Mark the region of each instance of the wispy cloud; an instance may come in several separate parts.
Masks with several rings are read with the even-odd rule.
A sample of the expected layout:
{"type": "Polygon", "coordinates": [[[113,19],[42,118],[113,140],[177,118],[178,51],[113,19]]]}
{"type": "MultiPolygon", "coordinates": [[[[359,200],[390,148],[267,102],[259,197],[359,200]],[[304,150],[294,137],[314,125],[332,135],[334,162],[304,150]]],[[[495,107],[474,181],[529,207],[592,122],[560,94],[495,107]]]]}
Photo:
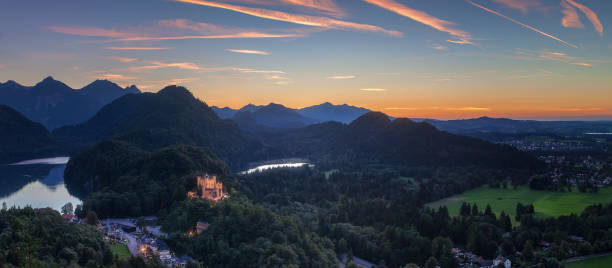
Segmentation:
{"type": "Polygon", "coordinates": [[[101,37],[105,37],[116,38],[125,37],[133,34],[125,31],[104,29],[96,27],[72,26],[47,26],[43,27],[53,32],[65,34],[76,35],[80,36],[101,37]]]}
{"type": "Polygon", "coordinates": [[[459,107],[461,108],[456,108],[456,110],[463,111],[491,111],[491,108],[485,107],[459,107]]]}
{"type": "Polygon", "coordinates": [[[532,8],[541,6],[541,3],[537,0],[492,0],[495,2],[510,8],[518,10],[525,14],[527,14],[530,8],[531,9],[532,8]]]}
{"type": "Polygon", "coordinates": [[[227,51],[235,53],[249,54],[264,55],[269,55],[269,53],[264,51],[253,50],[239,49],[227,49],[227,51]]]}
{"type": "Polygon", "coordinates": [[[542,35],[560,42],[568,46],[575,48],[577,48],[577,46],[550,34],[544,32],[533,27],[516,20],[498,12],[478,4],[470,0],[464,0],[472,5],[473,5],[490,13],[494,14],[512,22],[520,25],[523,27],[536,32],[542,35]]]}
{"type": "Polygon", "coordinates": [[[328,79],[342,80],[349,79],[353,79],[357,77],[354,75],[337,75],[335,76],[328,76],[328,79]]]}
{"type": "Polygon", "coordinates": [[[344,11],[339,8],[333,0],[281,0],[294,5],[302,6],[323,11],[328,14],[334,16],[339,17],[343,17],[346,15],[344,11]]]}
{"type": "Polygon", "coordinates": [[[562,52],[554,51],[545,51],[547,50],[540,51],[536,51],[524,49],[516,49],[515,53],[518,59],[527,60],[544,60],[564,63],[586,67],[590,67],[594,66],[594,63],[607,63],[607,61],[599,60],[593,60],[575,57],[562,52]]]}
{"type": "Polygon", "coordinates": [[[279,11],[260,8],[255,8],[205,0],[174,0],[174,1],[212,7],[221,8],[257,17],[274,20],[288,22],[296,24],[326,28],[331,29],[354,30],[360,31],[379,32],[398,37],[404,35],[400,32],[386,29],[377,26],[357,23],[333,19],[326,17],[305,15],[295,14],[279,11]]]}
{"type": "Polygon", "coordinates": [[[560,108],[552,109],[552,111],[565,112],[598,112],[607,111],[608,109],[600,107],[570,107],[568,108],[560,108]]]}
{"type": "Polygon", "coordinates": [[[593,65],[589,63],[581,62],[572,62],[574,63],[570,63],[570,64],[586,67],[592,67],[593,65]]]}
{"type": "Polygon", "coordinates": [[[360,89],[361,91],[374,92],[380,92],[387,91],[387,89],[381,88],[364,88],[360,89]]]}
{"type": "Polygon", "coordinates": [[[584,28],[584,26],[580,19],[576,9],[567,2],[563,0],[561,0],[561,4],[563,8],[562,13],[565,15],[562,19],[562,26],[566,27],[567,28],[584,28]]]}
{"type": "Polygon", "coordinates": [[[148,51],[159,50],[163,50],[174,49],[170,47],[135,47],[131,46],[125,47],[112,46],[110,47],[106,47],[107,50],[134,50],[139,51],[137,50],[148,51]]]}
{"type": "Polygon", "coordinates": [[[381,73],[376,73],[376,75],[383,76],[397,76],[401,74],[398,72],[383,72],[381,73]]]}
{"type": "Polygon", "coordinates": [[[563,0],[563,2],[566,2],[572,5],[582,11],[589,20],[593,25],[596,31],[602,36],[603,36],[603,26],[598,17],[596,13],[592,10],[584,5],[578,3],[574,0],[563,0]]]}
{"type": "Polygon", "coordinates": [[[286,72],[278,70],[265,70],[249,69],[238,68],[234,69],[236,70],[243,73],[259,73],[276,74],[286,74],[286,72]]]}
{"type": "Polygon", "coordinates": [[[454,43],[467,44],[472,44],[471,40],[472,36],[468,33],[462,30],[459,30],[452,27],[455,23],[437,18],[422,11],[416,10],[401,4],[393,0],[364,0],[364,1],[375,5],[416,21],[431,27],[435,29],[449,34],[459,40],[448,40],[454,43]]]}
{"type": "Polygon", "coordinates": [[[112,38],[108,41],[152,41],[175,40],[198,39],[240,39],[263,38],[294,38],[306,36],[307,32],[300,29],[283,30],[283,32],[263,32],[258,30],[229,27],[200,22],[195,22],[184,19],[177,19],[173,20],[163,20],[157,21],[155,25],[132,27],[125,27],[132,30],[120,30],[83,26],[48,26],[44,28],[54,32],[80,36],[101,37],[112,38]]]}
{"type": "Polygon", "coordinates": [[[449,48],[443,45],[438,44],[434,44],[430,46],[432,48],[436,50],[445,50],[449,48]]]}
{"type": "Polygon", "coordinates": [[[179,62],[167,63],[159,61],[149,61],[149,65],[133,67],[130,68],[130,70],[135,71],[148,70],[152,70],[168,68],[176,68],[186,70],[202,70],[203,68],[194,63],[188,62],[179,62]]]}
{"type": "Polygon", "coordinates": [[[255,32],[244,32],[240,33],[229,34],[219,35],[193,35],[171,36],[139,36],[120,38],[116,41],[153,41],[176,40],[201,39],[244,39],[267,38],[290,38],[303,37],[303,34],[275,34],[255,32]]]}
{"type": "Polygon", "coordinates": [[[446,107],[433,106],[429,107],[388,107],[384,109],[389,110],[399,110],[420,111],[434,110],[453,111],[470,111],[474,112],[483,111],[490,111],[493,109],[486,107],[476,107],[472,106],[462,107],[446,107]]]}
{"type": "Polygon", "coordinates": [[[137,60],[137,58],[120,57],[118,56],[113,56],[109,58],[111,59],[119,62],[126,63],[133,62],[137,60]]]}
{"type": "Polygon", "coordinates": [[[133,80],[137,79],[137,77],[131,76],[125,76],[121,74],[100,74],[102,75],[95,76],[95,78],[100,79],[104,79],[121,81],[126,80],[133,80]]]}
{"type": "Polygon", "coordinates": [[[233,0],[232,2],[247,4],[269,6],[289,5],[301,7],[305,7],[313,10],[318,11],[324,14],[329,15],[336,17],[343,17],[346,15],[344,11],[337,6],[333,0],[233,0]]]}

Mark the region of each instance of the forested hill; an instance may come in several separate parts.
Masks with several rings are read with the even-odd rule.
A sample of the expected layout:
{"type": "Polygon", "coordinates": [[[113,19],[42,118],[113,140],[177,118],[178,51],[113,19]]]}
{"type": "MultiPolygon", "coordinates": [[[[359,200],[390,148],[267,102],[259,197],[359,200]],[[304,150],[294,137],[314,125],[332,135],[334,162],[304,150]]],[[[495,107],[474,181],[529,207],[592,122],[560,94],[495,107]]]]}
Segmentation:
{"type": "Polygon", "coordinates": [[[185,199],[187,191],[195,187],[195,177],[204,173],[214,174],[225,178],[229,173],[229,169],[224,162],[213,155],[209,150],[200,147],[186,146],[177,146],[164,148],[154,152],[148,152],[122,141],[106,140],[72,158],[67,165],[65,172],[65,182],[72,193],[84,199],[84,211],[94,210],[102,217],[150,215],[177,202],[185,199]]]}
{"type": "Polygon", "coordinates": [[[267,141],[283,152],[285,157],[307,157],[325,163],[360,166],[364,164],[379,164],[409,166],[446,166],[479,165],[498,168],[527,168],[536,167],[540,164],[531,156],[508,146],[498,145],[478,139],[444,132],[439,130],[427,123],[417,123],[407,119],[400,119],[390,120],[387,115],[377,112],[370,112],[360,117],[347,125],[333,122],[319,124],[292,131],[267,135],[267,141]]]}
{"type": "Polygon", "coordinates": [[[0,164],[20,161],[38,157],[50,156],[55,148],[55,143],[50,134],[44,126],[28,119],[17,111],[5,105],[0,105],[0,164]]]}
{"type": "Polygon", "coordinates": [[[56,130],[52,133],[61,140],[80,144],[84,146],[91,146],[97,142],[111,137],[120,140],[127,141],[144,150],[155,150],[163,147],[175,145],[190,145],[207,147],[219,156],[233,165],[238,165],[261,149],[261,145],[244,134],[232,121],[220,119],[206,104],[197,99],[184,87],[169,86],[156,93],[145,93],[137,95],[126,95],[103,107],[96,115],[81,125],[63,127],[56,130]],[[252,153],[247,156],[245,152],[252,153]]]}

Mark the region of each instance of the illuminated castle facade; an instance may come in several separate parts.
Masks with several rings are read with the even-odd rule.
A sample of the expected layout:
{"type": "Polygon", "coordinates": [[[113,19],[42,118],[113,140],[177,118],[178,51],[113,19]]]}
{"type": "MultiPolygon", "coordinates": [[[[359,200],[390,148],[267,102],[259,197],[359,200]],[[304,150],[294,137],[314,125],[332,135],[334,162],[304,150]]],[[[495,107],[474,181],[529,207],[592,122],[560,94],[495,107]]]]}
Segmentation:
{"type": "Polygon", "coordinates": [[[218,180],[216,176],[211,176],[207,174],[206,175],[197,177],[197,192],[188,192],[187,194],[189,198],[195,198],[208,199],[216,202],[225,198],[226,194],[223,191],[223,184],[218,180]]]}

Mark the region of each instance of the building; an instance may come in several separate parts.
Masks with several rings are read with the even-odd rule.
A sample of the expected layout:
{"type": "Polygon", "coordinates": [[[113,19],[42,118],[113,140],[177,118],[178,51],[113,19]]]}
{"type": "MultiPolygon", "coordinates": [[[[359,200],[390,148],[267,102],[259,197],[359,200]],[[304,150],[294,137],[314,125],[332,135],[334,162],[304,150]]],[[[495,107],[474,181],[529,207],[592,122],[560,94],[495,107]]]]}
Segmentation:
{"type": "Polygon", "coordinates": [[[197,192],[188,192],[187,194],[189,198],[196,198],[207,199],[212,201],[217,202],[223,199],[227,195],[223,191],[223,184],[219,181],[215,175],[211,176],[207,174],[206,175],[197,177],[197,192]]]}
{"type": "Polygon", "coordinates": [[[204,231],[206,231],[209,227],[210,226],[207,222],[203,221],[199,221],[201,222],[197,222],[196,227],[196,233],[199,234],[204,231]]]}
{"type": "Polygon", "coordinates": [[[505,258],[501,256],[500,256],[493,260],[493,267],[498,267],[498,265],[503,264],[504,268],[511,268],[512,264],[510,260],[510,259],[505,258]]]}

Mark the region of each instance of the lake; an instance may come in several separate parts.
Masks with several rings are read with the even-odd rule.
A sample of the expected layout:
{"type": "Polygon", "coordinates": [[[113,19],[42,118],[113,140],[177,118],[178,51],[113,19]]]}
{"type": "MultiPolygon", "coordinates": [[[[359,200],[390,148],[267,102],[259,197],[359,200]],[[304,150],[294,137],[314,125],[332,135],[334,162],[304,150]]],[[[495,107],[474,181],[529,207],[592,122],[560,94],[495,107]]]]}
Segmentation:
{"type": "Polygon", "coordinates": [[[282,163],[270,164],[260,165],[255,167],[239,173],[240,174],[250,174],[256,172],[260,172],[265,171],[270,169],[281,168],[294,168],[301,167],[305,165],[313,166],[314,165],[308,163],[302,162],[298,163],[282,163]]]}
{"type": "Polygon", "coordinates": [[[65,185],[63,176],[69,157],[55,157],[54,158],[36,159],[24,161],[8,165],[0,166],[0,183],[2,186],[0,189],[0,204],[5,202],[8,207],[16,206],[21,207],[30,206],[34,208],[39,208],[50,207],[59,211],[64,204],[71,202],[75,208],[77,204],[81,204],[81,200],[69,193],[65,185]]]}

